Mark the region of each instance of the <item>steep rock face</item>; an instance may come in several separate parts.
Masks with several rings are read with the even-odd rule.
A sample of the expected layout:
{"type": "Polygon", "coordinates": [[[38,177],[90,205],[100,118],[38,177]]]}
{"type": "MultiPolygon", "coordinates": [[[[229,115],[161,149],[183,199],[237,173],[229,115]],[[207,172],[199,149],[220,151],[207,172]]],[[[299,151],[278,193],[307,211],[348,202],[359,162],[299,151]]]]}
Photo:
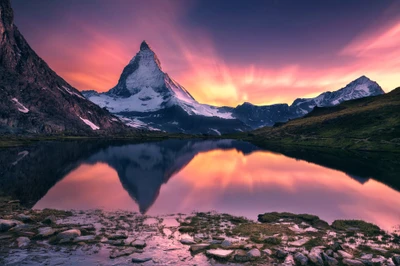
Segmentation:
{"type": "Polygon", "coordinates": [[[56,74],[31,48],[13,22],[13,13],[9,0],[0,0],[0,99],[0,133],[55,134],[59,133],[74,134],[91,134],[119,132],[126,129],[125,125],[107,111],[85,99],[81,93],[56,74]]]}

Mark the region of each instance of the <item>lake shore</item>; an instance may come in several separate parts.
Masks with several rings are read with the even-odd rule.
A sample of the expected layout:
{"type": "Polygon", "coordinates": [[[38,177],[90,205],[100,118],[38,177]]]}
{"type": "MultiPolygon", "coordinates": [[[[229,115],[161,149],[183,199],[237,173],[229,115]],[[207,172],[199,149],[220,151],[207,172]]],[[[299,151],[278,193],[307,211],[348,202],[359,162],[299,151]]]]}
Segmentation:
{"type": "Polygon", "coordinates": [[[257,222],[244,218],[213,212],[185,214],[174,214],[159,216],[148,216],[126,211],[105,211],[99,210],[79,211],[75,210],[67,211],[46,209],[42,210],[32,210],[24,208],[17,202],[3,196],[0,200],[0,264],[5,265],[18,265],[23,263],[31,265],[40,265],[46,262],[50,264],[121,265],[137,263],[145,265],[165,265],[169,264],[182,265],[213,265],[221,263],[231,265],[395,265],[400,265],[400,238],[397,231],[389,233],[372,224],[363,221],[337,220],[330,225],[316,216],[303,214],[299,215],[287,213],[268,213],[259,215],[257,222]]]}

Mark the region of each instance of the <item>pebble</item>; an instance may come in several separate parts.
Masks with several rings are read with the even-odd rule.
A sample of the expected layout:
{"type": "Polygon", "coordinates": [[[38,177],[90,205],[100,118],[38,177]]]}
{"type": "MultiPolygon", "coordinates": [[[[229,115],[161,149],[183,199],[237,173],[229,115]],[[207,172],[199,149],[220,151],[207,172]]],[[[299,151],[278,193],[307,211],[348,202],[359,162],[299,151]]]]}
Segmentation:
{"type": "Polygon", "coordinates": [[[57,235],[57,239],[62,240],[71,240],[75,238],[80,236],[81,235],[81,231],[77,229],[72,229],[61,232],[57,235]]]}
{"type": "Polygon", "coordinates": [[[54,235],[56,232],[56,230],[50,227],[43,227],[38,229],[39,234],[38,234],[39,236],[44,238],[47,237],[54,235]]]}

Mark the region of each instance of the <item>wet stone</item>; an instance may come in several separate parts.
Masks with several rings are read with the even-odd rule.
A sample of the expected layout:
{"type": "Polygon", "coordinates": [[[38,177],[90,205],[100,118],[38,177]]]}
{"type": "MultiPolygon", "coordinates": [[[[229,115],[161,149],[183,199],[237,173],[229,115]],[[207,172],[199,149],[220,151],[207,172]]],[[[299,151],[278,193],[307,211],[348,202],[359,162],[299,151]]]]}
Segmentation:
{"type": "Polygon", "coordinates": [[[329,256],[325,253],[322,253],[322,256],[324,260],[326,265],[331,266],[333,266],[338,265],[339,261],[334,258],[329,256]]]}
{"type": "Polygon", "coordinates": [[[38,229],[39,234],[38,234],[39,236],[44,238],[54,235],[56,232],[56,230],[50,227],[43,227],[38,229]]]}
{"type": "Polygon", "coordinates": [[[142,249],[146,247],[146,242],[142,240],[136,240],[134,241],[130,244],[134,247],[142,249]]]}
{"type": "Polygon", "coordinates": [[[115,250],[111,252],[110,257],[112,259],[124,256],[128,256],[134,253],[141,253],[142,251],[132,247],[133,248],[129,248],[121,250],[115,250]]]}
{"type": "Polygon", "coordinates": [[[50,225],[51,224],[56,224],[56,220],[57,220],[55,216],[53,215],[51,215],[47,217],[42,221],[42,223],[50,225]]]}
{"type": "Polygon", "coordinates": [[[57,239],[62,240],[71,240],[81,235],[81,234],[80,230],[76,229],[71,229],[62,232],[57,235],[57,239]]]}
{"type": "Polygon", "coordinates": [[[190,251],[194,252],[198,252],[204,250],[206,250],[209,246],[210,248],[210,244],[202,243],[204,244],[195,244],[190,246],[190,251]]]}
{"type": "Polygon", "coordinates": [[[19,224],[21,224],[21,222],[19,221],[14,220],[10,220],[0,219],[0,232],[4,232],[7,231],[13,227],[19,224]]]}
{"type": "Polygon", "coordinates": [[[337,251],[339,255],[343,258],[352,259],[353,257],[354,256],[342,250],[339,250],[337,251]]]}
{"type": "Polygon", "coordinates": [[[343,259],[343,261],[342,261],[344,265],[353,266],[364,266],[364,265],[361,261],[352,259],[345,259],[347,258],[343,259]]]}
{"type": "Polygon", "coordinates": [[[191,238],[186,237],[181,239],[180,238],[180,242],[185,245],[189,245],[196,244],[196,242],[191,238]]]}
{"type": "Polygon", "coordinates": [[[232,250],[216,249],[206,250],[206,254],[217,259],[226,259],[230,257],[233,253],[234,251],[232,250]]]}
{"type": "Polygon", "coordinates": [[[261,253],[259,249],[254,248],[252,249],[251,250],[247,252],[247,256],[250,258],[256,258],[261,257],[261,253]]]}
{"type": "Polygon", "coordinates": [[[15,240],[17,240],[17,244],[19,248],[28,246],[30,242],[30,239],[26,237],[19,237],[15,240]]]}
{"type": "Polygon", "coordinates": [[[148,257],[146,258],[133,258],[131,259],[132,263],[143,263],[151,260],[153,259],[148,257]]]}
{"type": "Polygon", "coordinates": [[[126,239],[128,236],[124,234],[113,234],[115,235],[110,235],[106,237],[110,240],[126,239]]]}
{"type": "Polygon", "coordinates": [[[308,261],[309,261],[307,257],[303,254],[299,252],[297,252],[294,256],[294,260],[298,265],[303,266],[308,265],[308,261]]]}

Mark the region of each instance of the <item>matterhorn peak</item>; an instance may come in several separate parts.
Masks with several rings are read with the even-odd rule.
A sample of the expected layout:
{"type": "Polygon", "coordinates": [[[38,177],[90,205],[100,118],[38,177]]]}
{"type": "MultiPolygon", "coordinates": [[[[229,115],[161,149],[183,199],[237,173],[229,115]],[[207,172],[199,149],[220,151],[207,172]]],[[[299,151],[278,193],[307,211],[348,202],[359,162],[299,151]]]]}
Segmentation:
{"type": "Polygon", "coordinates": [[[148,43],[144,40],[143,40],[140,46],[140,51],[148,50],[152,50],[151,49],[148,43]]]}

